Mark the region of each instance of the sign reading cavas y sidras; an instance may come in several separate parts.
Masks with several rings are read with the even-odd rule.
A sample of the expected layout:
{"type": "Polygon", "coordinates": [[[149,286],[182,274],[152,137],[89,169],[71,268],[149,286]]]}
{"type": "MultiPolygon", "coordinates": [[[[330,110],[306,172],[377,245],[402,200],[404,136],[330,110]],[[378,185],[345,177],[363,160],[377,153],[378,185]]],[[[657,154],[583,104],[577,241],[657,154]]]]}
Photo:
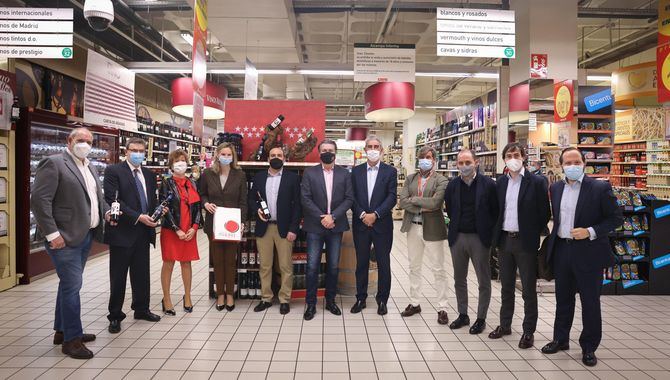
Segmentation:
{"type": "Polygon", "coordinates": [[[515,45],[515,11],[486,9],[446,8],[437,8],[437,56],[474,57],[501,58],[515,58],[516,54],[515,45]]]}

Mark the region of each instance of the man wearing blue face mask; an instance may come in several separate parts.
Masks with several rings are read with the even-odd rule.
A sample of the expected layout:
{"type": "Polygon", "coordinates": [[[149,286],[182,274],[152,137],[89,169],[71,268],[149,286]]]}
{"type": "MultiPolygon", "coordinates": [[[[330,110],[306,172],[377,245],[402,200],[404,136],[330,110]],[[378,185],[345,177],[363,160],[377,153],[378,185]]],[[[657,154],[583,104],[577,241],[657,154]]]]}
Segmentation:
{"type": "Polygon", "coordinates": [[[134,311],[134,319],[156,322],[161,318],[149,311],[150,299],[150,264],[149,260],[150,244],[155,245],[155,229],[158,224],[151,216],[157,206],[157,177],[148,169],[141,166],[145,158],[146,142],[139,138],[129,138],[125,148],[126,161],[106,167],[104,178],[104,189],[105,199],[108,204],[118,200],[122,214],[117,226],[105,226],[105,241],[110,247],[110,295],[108,319],[110,323],[108,329],[110,333],[118,333],[121,329],[121,322],[126,316],[122,310],[125,296],[126,280],[130,270],[130,278],[133,295],[131,307],[134,311]]]}
{"type": "Polygon", "coordinates": [[[573,147],[563,149],[559,160],[566,176],[566,180],[554,183],[550,189],[554,223],[552,232],[548,238],[547,261],[553,268],[555,280],[556,309],[553,340],[541,349],[544,354],[552,354],[569,349],[570,334],[575,310],[575,293],[580,293],[583,328],[579,341],[582,351],[582,362],[587,366],[594,366],[598,363],[595,354],[602,338],[602,325],[600,303],[600,294],[602,286],[602,270],[614,264],[612,251],[608,235],[623,223],[623,216],[609,182],[595,180],[584,175],[584,153],[573,147]]]}

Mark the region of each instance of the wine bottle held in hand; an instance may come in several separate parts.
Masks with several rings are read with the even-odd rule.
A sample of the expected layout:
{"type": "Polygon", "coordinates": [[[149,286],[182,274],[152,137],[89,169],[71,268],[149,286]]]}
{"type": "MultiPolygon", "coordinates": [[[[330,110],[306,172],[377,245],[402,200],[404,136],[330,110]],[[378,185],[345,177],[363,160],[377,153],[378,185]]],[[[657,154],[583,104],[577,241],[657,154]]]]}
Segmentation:
{"type": "Polygon", "coordinates": [[[257,204],[262,213],[265,220],[270,220],[271,215],[266,201],[264,200],[259,191],[257,191],[257,195],[258,199],[257,200],[257,204]]]}
{"type": "Polygon", "coordinates": [[[171,201],[173,197],[173,193],[169,193],[167,197],[158,205],[152,214],[151,217],[154,223],[158,222],[163,215],[163,210],[171,201]]]}
{"type": "Polygon", "coordinates": [[[110,212],[110,221],[114,223],[118,223],[120,218],[120,204],[118,200],[118,189],[115,193],[115,198],[111,205],[110,212]]]}

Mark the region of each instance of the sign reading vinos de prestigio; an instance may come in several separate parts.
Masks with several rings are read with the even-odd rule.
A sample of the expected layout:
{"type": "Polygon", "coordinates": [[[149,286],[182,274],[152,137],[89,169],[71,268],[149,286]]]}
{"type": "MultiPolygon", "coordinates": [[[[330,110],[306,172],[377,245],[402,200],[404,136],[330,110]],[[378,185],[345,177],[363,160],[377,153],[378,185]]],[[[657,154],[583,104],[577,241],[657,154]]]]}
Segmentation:
{"type": "Polygon", "coordinates": [[[7,58],[50,58],[71,59],[73,54],[73,8],[0,8],[0,57],[7,58]]]}
{"type": "Polygon", "coordinates": [[[515,46],[515,15],[514,11],[488,9],[437,8],[437,56],[474,57],[501,58],[515,58],[516,53],[515,46]]]}

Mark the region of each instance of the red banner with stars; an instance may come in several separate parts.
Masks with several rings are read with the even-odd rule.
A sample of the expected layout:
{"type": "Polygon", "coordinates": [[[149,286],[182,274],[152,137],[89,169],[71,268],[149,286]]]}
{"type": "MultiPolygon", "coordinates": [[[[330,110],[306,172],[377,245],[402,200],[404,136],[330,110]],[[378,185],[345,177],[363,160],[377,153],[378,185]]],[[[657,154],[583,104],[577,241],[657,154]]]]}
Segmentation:
{"type": "Polygon", "coordinates": [[[300,162],[319,162],[319,156],[316,145],[325,137],[325,101],[271,100],[253,100],[227,99],[225,106],[226,111],[225,126],[225,132],[242,134],[242,143],[243,151],[241,161],[251,161],[268,130],[267,125],[271,123],[281,114],[284,118],[280,125],[267,135],[265,148],[279,146],[283,147],[289,161],[300,162]]]}

